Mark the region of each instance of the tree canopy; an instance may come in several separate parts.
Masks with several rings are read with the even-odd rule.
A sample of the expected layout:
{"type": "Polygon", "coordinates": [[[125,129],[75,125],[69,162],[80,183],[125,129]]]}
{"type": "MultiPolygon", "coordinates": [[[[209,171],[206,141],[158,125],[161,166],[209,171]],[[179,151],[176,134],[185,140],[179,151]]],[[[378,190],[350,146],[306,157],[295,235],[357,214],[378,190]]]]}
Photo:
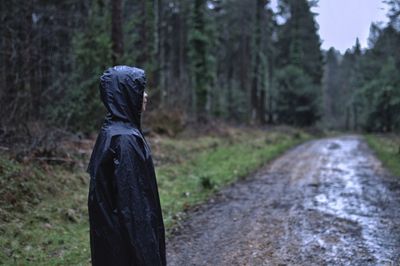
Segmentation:
{"type": "Polygon", "coordinates": [[[175,111],[186,114],[189,119],[200,122],[213,118],[249,123],[285,123],[301,126],[310,126],[320,123],[331,128],[383,131],[399,130],[398,116],[393,114],[399,110],[399,81],[396,73],[400,68],[399,31],[399,0],[387,0],[389,23],[385,25],[372,24],[368,49],[362,50],[358,42],[343,55],[335,50],[322,51],[318,28],[312,8],[319,1],[295,0],[279,0],[276,13],[268,0],[157,0],[129,1],[117,0],[19,1],[3,0],[1,4],[0,15],[2,19],[0,49],[3,64],[0,68],[1,110],[5,115],[0,118],[0,126],[4,129],[15,127],[28,128],[30,123],[39,121],[44,124],[76,131],[91,132],[102,121],[105,111],[98,98],[98,78],[107,67],[118,64],[137,66],[146,69],[152,111],[167,114],[175,111]]]}

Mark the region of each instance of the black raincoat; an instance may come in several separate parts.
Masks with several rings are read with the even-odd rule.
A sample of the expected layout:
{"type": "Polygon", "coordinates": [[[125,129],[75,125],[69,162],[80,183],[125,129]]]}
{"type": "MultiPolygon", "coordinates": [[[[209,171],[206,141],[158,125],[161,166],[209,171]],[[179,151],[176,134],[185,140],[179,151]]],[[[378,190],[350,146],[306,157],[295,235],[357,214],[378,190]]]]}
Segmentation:
{"type": "Polygon", "coordinates": [[[141,129],[141,110],[146,79],[144,71],[137,68],[125,66],[116,66],[106,70],[100,79],[100,89],[101,99],[107,109],[108,113],[98,136],[93,150],[88,168],[90,176],[90,186],[88,196],[88,204],[90,228],[90,239],[92,264],[96,266],[101,265],[119,266],[128,265],[147,265],[151,266],[166,265],[165,248],[165,233],[155,173],[150,150],[141,129]]]}

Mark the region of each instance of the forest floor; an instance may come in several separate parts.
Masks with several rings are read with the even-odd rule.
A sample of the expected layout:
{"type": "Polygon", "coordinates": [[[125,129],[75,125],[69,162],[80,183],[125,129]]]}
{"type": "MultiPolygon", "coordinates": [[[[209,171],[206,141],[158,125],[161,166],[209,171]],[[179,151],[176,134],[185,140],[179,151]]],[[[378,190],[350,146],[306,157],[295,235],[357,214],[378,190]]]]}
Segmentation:
{"type": "MultiPolygon", "coordinates": [[[[349,135],[309,141],[289,151],[247,178],[223,188],[206,203],[191,211],[167,242],[168,265],[337,265],[400,265],[400,179],[387,171],[361,136],[349,135]]],[[[395,159],[398,165],[400,160],[393,152],[391,156],[382,148],[385,144],[384,140],[368,135],[368,142],[379,157],[390,165],[395,159]]],[[[388,149],[393,149],[389,143],[388,149]]]]}
{"type": "MultiPolygon", "coordinates": [[[[12,148],[1,148],[0,156],[0,265],[90,265],[89,230],[87,208],[87,197],[89,178],[85,170],[90,153],[94,143],[94,138],[84,139],[77,137],[62,139],[53,138],[56,145],[38,146],[32,153],[20,155],[12,148]]],[[[151,147],[155,164],[163,214],[168,236],[180,228],[180,224],[191,214],[190,210],[194,209],[225,186],[246,177],[288,149],[313,137],[303,130],[287,127],[268,127],[264,128],[229,126],[219,123],[217,127],[189,129],[174,137],[152,134],[147,137],[151,147]]]]}

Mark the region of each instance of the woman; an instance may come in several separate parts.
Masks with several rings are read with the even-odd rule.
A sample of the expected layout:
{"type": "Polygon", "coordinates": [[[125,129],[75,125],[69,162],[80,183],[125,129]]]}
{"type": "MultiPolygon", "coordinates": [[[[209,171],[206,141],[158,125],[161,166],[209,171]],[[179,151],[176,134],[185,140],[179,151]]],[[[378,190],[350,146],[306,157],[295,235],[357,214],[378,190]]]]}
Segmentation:
{"type": "Polygon", "coordinates": [[[160,204],[157,184],[150,149],[141,130],[141,113],[145,110],[147,95],[144,91],[145,87],[145,73],[142,69],[125,66],[116,66],[106,70],[100,78],[100,97],[108,112],[95,144],[88,168],[91,177],[88,198],[88,203],[90,230],[91,257],[93,266],[104,265],[166,265],[165,250],[165,236],[163,220],[160,204]]]}

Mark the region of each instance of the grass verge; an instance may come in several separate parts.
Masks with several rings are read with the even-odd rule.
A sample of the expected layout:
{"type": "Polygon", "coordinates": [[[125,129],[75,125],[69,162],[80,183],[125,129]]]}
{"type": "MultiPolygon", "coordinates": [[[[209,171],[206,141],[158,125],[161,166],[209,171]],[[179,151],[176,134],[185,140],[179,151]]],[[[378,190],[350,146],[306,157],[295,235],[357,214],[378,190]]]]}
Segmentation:
{"type": "MultiPolygon", "coordinates": [[[[193,140],[181,140],[178,145],[182,147],[190,147],[194,144],[185,143],[190,142],[208,144],[208,148],[196,153],[195,158],[190,158],[183,163],[167,164],[161,166],[157,168],[158,182],[163,209],[164,219],[167,228],[171,228],[174,224],[183,218],[184,210],[188,209],[192,206],[202,202],[216,192],[222,187],[241,178],[245,177],[269,161],[281,154],[289,148],[309,138],[309,136],[303,133],[294,134],[283,134],[280,132],[264,132],[260,130],[255,130],[246,132],[243,131],[236,135],[224,138],[218,137],[193,140]]],[[[182,154],[192,154],[189,152],[182,152],[182,154]]]]}
{"type": "MultiPolygon", "coordinates": [[[[20,163],[12,160],[5,155],[0,155],[1,186],[8,197],[1,197],[0,254],[0,264],[11,265],[90,265],[90,255],[87,208],[88,177],[82,168],[67,169],[59,166],[52,166],[33,163],[20,163]]],[[[167,232],[178,224],[190,207],[203,202],[222,187],[246,176],[293,146],[311,138],[311,136],[301,131],[288,128],[274,130],[246,129],[230,129],[226,134],[206,135],[194,137],[175,138],[157,137],[149,139],[153,151],[160,195],[167,232]]]]}
{"type": "Polygon", "coordinates": [[[370,134],[365,136],[368,144],[374,151],[377,156],[382,162],[385,167],[395,176],[400,177],[400,135],[392,135],[378,134],[374,135],[370,134]]]}

